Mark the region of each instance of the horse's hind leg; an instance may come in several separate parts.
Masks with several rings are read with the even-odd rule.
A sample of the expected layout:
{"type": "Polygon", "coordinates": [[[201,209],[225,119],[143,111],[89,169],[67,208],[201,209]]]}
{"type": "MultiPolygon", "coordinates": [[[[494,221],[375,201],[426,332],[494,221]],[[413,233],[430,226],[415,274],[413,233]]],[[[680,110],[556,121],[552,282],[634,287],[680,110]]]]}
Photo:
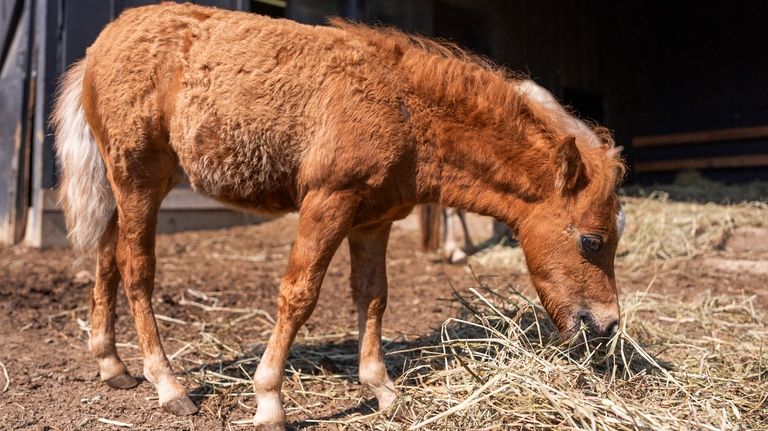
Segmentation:
{"type": "Polygon", "coordinates": [[[466,220],[466,212],[462,210],[457,210],[457,215],[459,219],[463,232],[464,242],[464,250],[468,253],[475,253],[475,247],[471,238],[466,220]]]}
{"type": "MultiPolygon", "coordinates": [[[[466,251],[460,247],[456,241],[455,223],[454,216],[459,219],[464,230],[465,240],[465,244],[467,244],[468,232],[464,221],[462,212],[454,208],[444,208],[444,226],[443,233],[444,237],[443,248],[443,257],[450,263],[465,263],[468,257],[467,253],[469,250],[466,251]]],[[[472,244],[470,239],[469,244],[472,244]]]]}
{"type": "Polygon", "coordinates": [[[188,397],[185,388],[176,380],[162,346],[151,303],[155,272],[155,240],[158,211],[162,200],[174,183],[175,157],[168,151],[149,151],[133,150],[133,154],[123,154],[124,164],[112,167],[112,186],[116,201],[119,221],[117,239],[116,258],[135,325],[144,362],[144,377],[156,387],[161,405],[168,412],[178,415],[188,415],[196,412],[197,408],[188,397]]]}
{"type": "Polygon", "coordinates": [[[354,299],[358,309],[359,344],[360,366],[359,370],[360,382],[369,387],[378,400],[380,410],[388,408],[397,397],[394,385],[387,372],[383,358],[381,339],[382,316],[385,310],[387,301],[386,251],[391,222],[376,229],[352,232],[349,236],[349,241],[351,260],[351,285],[354,299]]]}
{"type": "Polygon", "coordinates": [[[132,388],[138,384],[137,380],[128,373],[127,368],[118,355],[115,344],[115,327],[114,327],[117,290],[120,280],[120,276],[115,258],[115,251],[117,227],[117,213],[115,212],[107,226],[99,243],[95,285],[91,292],[91,332],[89,342],[89,348],[91,352],[98,361],[100,376],[109,386],[120,389],[132,388]]]}

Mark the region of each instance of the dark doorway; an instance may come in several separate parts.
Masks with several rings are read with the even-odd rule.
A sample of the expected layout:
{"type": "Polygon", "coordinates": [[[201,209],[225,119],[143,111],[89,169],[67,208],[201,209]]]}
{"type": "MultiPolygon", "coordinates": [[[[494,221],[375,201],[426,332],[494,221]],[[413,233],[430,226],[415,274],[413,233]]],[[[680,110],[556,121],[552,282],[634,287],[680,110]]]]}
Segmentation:
{"type": "Polygon", "coordinates": [[[434,9],[434,35],[438,37],[454,42],[475,52],[488,56],[492,56],[490,36],[488,29],[488,21],[486,15],[474,10],[455,6],[441,2],[437,2],[434,9]]]}

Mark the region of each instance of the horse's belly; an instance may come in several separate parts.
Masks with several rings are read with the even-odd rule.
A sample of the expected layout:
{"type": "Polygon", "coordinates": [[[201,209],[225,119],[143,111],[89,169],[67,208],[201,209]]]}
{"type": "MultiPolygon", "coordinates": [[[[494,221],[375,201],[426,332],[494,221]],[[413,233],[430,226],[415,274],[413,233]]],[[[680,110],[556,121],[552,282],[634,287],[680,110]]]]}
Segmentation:
{"type": "Polygon", "coordinates": [[[268,133],[241,127],[228,127],[212,121],[191,124],[187,121],[186,127],[179,128],[183,133],[172,133],[171,143],[179,157],[179,161],[191,184],[195,190],[228,204],[243,209],[274,213],[291,211],[296,209],[295,184],[298,152],[290,141],[281,141],[268,133]]]}
{"type": "Polygon", "coordinates": [[[200,192],[217,200],[232,208],[242,211],[270,215],[278,215],[299,210],[295,201],[295,193],[287,189],[285,190],[272,190],[265,192],[254,194],[245,198],[234,197],[228,194],[223,194],[215,195],[204,190],[200,190],[200,192]]]}

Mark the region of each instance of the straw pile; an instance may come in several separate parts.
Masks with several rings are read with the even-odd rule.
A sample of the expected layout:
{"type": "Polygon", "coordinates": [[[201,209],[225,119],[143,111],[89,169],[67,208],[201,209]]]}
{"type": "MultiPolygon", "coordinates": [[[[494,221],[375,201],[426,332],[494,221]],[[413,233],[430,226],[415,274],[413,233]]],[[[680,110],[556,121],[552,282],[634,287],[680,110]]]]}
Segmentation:
{"type": "Polygon", "coordinates": [[[637,294],[623,300],[623,329],[606,347],[577,354],[566,350],[555,340],[557,331],[543,317],[544,311],[514,293],[476,289],[471,299],[461,298],[470,312],[463,319],[450,319],[443,325],[440,343],[421,350],[421,356],[412,362],[400,383],[404,396],[400,406],[407,420],[397,423],[361,418],[349,419],[348,424],[352,430],[364,425],[373,429],[479,430],[486,429],[659,430],[763,429],[768,422],[767,398],[768,356],[763,350],[762,341],[768,339],[765,317],[751,306],[754,298],[728,298],[703,295],[692,303],[684,303],[657,296],[637,294]]]}
{"type": "MultiPolygon", "coordinates": [[[[387,363],[402,373],[396,382],[401,396],[389,411],[373,413],[367,406],[332,419],[313,420],[303,423],[324,429],[429,430],[550,429],[559,430],[762,430],[768,422],[768,360],[766,316],[754,305],[755,297],[713,296],[705,292],[693,300],[683,301],[660,295],[637,293],[623,299],[622,329],[607,345],[570,350],[558,341],[557,331],[541,307],[511,289],[493,289],[480,284],[464,297],[455,292],[456,300],[464,307],[460,317],[447,319],[434,339],[414,342],[389,342],[387,363]]],[[[288,371],[284,389],[289,421],[296,413],[314,416],[324,403],[360,407],[370,396],[357,385],[355,348],[344,343],[332,344],[302,340],[288,371]]],[[[223,416],[234,409],[245,412],[243,419],[229,421],[230,426],[247,425],[253,412],[251,380],[259,354],[246,354],[214,338],[191,349],[209,356],[236,356],[240,359],[192,370],[191,375],[212,399],[206,405],[223,416]]]]}
{"type": "Polygon", "coordinates": [[[680,201],[711,202],[722,204],[730,204],[744,202],[768,201],[768,182],[762,181],[754,181],[746,183],[728,184],[714,181],[703,176],[696,170],[681,171],[670,184],[656,184],[650,187],[635,184],[623,187],[623,191],[628,195],[644,197],[654,192],[664,192],[672,199],[680,201]]]}
{"type": "Polygon", "coordinates": [[[679,258],[691,258],[722,249],[730,233],[734,228],[751,226],[762,227],[768,225],[768,205],[764,202],[751,202],[728,205],[719,205],[711,202],[704,204],[671,201],[668,194],[664,192],[654,192],[647,198],[623,198],[627,222],[626,235],[622,238],[617,254],[617,264],[637,268],[653,263],[661,263],[679,258]]]}

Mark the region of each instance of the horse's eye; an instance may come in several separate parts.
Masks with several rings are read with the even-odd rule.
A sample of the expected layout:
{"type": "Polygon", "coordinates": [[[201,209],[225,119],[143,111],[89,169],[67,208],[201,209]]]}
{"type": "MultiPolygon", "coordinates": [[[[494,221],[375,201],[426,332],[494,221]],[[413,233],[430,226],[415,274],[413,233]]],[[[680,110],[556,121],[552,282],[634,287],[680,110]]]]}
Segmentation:
{"type": "Polygon", "coordinates": [[[600,251],[603,247],[603,239],[596,235],[582,235],[580,240],[582,249],[586,252],[592,253],[600,251]]]}

